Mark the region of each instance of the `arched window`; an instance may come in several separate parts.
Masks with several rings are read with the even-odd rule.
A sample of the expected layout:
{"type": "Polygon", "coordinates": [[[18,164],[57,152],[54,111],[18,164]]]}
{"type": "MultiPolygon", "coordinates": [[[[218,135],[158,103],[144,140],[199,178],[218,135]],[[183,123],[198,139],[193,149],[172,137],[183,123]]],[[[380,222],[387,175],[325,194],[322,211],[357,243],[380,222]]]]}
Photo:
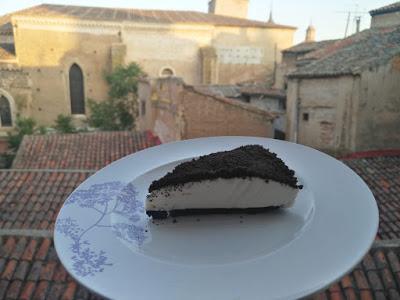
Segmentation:
{"type": "Polygon", "coordinates": [[[71,114],[85,114],[84,88],[84,82],[83,73],[81,69],[77,64],[73,64],[70,69],[69,74],[70,95],[71,105],[71,114]]]}
{"type": "Polygon", "coordinates": [[[175,75],[173,70],[171,68],[165,67],[167,68],[163,68],[161,71],[160,75],[163,77],[170,77],[175,75]]]}
{"type": "Polygon", "coordinates": [[[12,115],[10,103],[8,99],[5,96],[1,95],[0,96],[0,127],[12,127],[12,115]]]}

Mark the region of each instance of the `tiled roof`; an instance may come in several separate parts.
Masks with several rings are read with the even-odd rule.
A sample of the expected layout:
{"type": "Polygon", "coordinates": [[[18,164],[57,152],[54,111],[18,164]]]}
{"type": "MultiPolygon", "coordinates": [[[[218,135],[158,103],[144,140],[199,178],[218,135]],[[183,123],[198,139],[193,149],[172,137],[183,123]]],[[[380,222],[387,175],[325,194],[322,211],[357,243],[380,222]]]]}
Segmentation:
{"type": "Polygon", "coordinates": [[[222,97],[233,98],[237,98],[241,96],[240,89],[241,88],[237,85],[198,85],[193,87],[198,91],[206,94],[219,96],[222,97]]]}
{"type": "Polygon", "coordinates": [[[338,40],[323,40],[325,41],[313,42],[304,42],[283,50],[282,52],[285,53],[289,53],[304,54],[312,51],[317,50],[323,47],[325,47],[337,41],[338,40]]]}
{"type": "Polygon", "coordinates": [[[208,95],[212,95],[221,97],[232,98],[239,98],[243,95],[263,95],[275,97],[282,99],[286,98],[286,93],[282,90],[268,88],[263,85],[251,84],[253,85],[247,85],[243,86],[239,85],[200,85],[194,86],[195,90],[208,95]]]}
{"type": "Polygon", "coordinates": [[[9,171],[0,171],[0,229],[14,229],[49,230],[53,230],[55,220],[60,208],[69,194],[82,182],[93,173],[84,171],[80,172],[76,171],[72,172],[64,171],[27,171],[11,170],[9,171]]]}
{"type": "Polygon", "coordinates": [[[155,23],[203,23],[224,26],[253,27],[272,28],[278,28],[295,30],[295,27],[245,19],[192,11],[155,10],[124,9],[116,8],[109,8],[63,5],[42,4],[23,11],[14,13],[16,15],[43,17],[54,18],[62,18],[117,22],[125,21],[130,22],[155,23]]]}
{"type": "Polygon", "coordinates": [[[290,77],[327,77],[356,74],[360,74],[365,68],[378,66],[388,62],[392,58],[400,53],[400,27],[388,27],[386,28],[377,28],[365,30],[342,40],[337,41],[316,51],[307,54],[302,58],[314,61],[299,68],[288,76],[290,77]]]}
{"type": "Polygon", "coordinates": [[[14,59],[16,58],[15,53],[15,48],[14,44],[8,43],[0,43],[0,60],[7,60],[14,59]]]}
{"type": "MultiPolygon", "coordinates": [[[[67,273],[58,259],[52,240],[52,232],[57,213],[68,194],[91,174],[91,170],[1,170],[0,175],[0,263],[0,299],[101,299],[76,282],[67,273]]],[[[400,150],[363,153],[346,157],[343,161],[364,179],[376,197],[380,212],[380,226],[377,238],[373,247],[360,263],[352,271],[349,275],[344,276],[338,283],[308,299],[400,299],[400,150]]],[[[81,147],[88,152],[92,152],[90,148],[81,147]]],[[[84,155],[85,159],[90,159],[90,155],[84,155]]]]}
{"type": "Polygon", "coordinates": [[[400,239],[400,151],[397,155],[369,157],[354,159],[347,159],[343,161],[363,178],[373,193],[377,201],[380,213],[380,224],[378,232],[378,238],[383,239],[400,239]]]}
{"type": "Polygon", "coordinates": [[[65,270],[58,258],[51,238],[47,238],[23,236],[11,236],[0,236],[0,299],[9,300],[50,299],[48,300],[57,299],[69,300],[71,299],[88,300],[103,299],[91,293],[85,288],[78,284],[65,270]]]}
{"type": "Polygon", "coordinates": [[[349,275],[343,277],[339,282],[332,285],[325,291],[309,298],[317,300],[327,299],[355,299],[363,300],[382,299],[400,299],[400,248],[400,244],[387,247],[382,243],[380,247],[377,243],[374,248],[370,250],[361,263],[355,267],[349,275]]]}
{"type": "Polygon", "coordinates": [[[286,94],[284,90],[270,88],[254,85],[252,86],[245,86],[241,87],[240,92],[245,95],[263,95],[268,96],[279,99],[284,99],[286,98],[286,94]]]}
{"type": "Polygon", "coordinates": [[[122,131],[118,132],[101,132],[70,134],[61,134],[39,135],[25,136],[18,151],[12,166],[13,169],[75,169],[94,170],[99,169],[112,162],[127,155],[143,149],[149,147],[159,144],[159,140],[148,132],[139,132],[122,131]]]}
{"type": "Polygon", "coordinates": [[[371,10],[370,13],[371,16],[375,16],[376,15],[388,13],[400,11],[400,2],[396,2],[391,4],[390,4],[377,9],[371,10]]]}

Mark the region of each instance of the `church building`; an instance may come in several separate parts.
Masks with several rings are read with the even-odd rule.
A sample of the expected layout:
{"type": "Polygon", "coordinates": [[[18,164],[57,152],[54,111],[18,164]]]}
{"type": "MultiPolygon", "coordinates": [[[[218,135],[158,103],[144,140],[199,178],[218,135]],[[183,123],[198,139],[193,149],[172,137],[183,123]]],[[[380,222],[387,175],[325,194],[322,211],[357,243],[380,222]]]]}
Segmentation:
{"type": "Polygon", "coordinates": [[[58,5],[43,4],[0,17],[0,134],[12,129],[17,115],[34,118],[40,125],[51,125],[59,114],[72,115],[79,119],[84,119],[89,112],[86,103],[89,98],[99,102],[107,98],[108,87],[103,75],[119,65],[137,62],[150,77],[165,77],[172,76],[181,77],[187,84],[233,84],[243,82],[264,81],[273,75],[274,69],[281,59],[281,50],[292,46],[295,27],[277,24],[271,18],[265,22],[251,20],[247,19],[249,4],[249,0],[210,0],[208,12],[125,9],[58,5]]]}

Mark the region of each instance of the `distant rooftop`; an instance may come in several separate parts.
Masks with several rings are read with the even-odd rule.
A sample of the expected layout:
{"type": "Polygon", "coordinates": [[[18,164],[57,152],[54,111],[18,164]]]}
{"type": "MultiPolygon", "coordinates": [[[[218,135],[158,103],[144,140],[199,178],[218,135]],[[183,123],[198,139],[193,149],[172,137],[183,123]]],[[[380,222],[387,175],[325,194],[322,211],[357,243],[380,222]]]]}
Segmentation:
{"type": "Polygon", "coordinates": [[[288,76],[291,77],[327,77],[347,75],[353,75],[360,74],[365,68],[372,67],[376,67],[387,62],[395,56],[400,54],[400,27],[387,27],[383,28],[378,28],[368,29],[344,39],[335,41],[328,45],[317,50],[311,52],[303,56],[303,59],[315,60],[314,61],[299,68],[288,76]]]}
{"type": "Polygon", "coordinates": [[[383,14],[400,11],[400,2],[397,2],[390,4],[377,9],[372,10],[370,11],[370,15],[373,16],[383,14]]]}
{"type": "Polygon", "coordinates": [[[116,8],[89,7],[83,6],[42,4],[37,6],[13,13],[12,16],[32,16],[44,18],[56,18],[90,20],[97,21],[120,22],[126,21],[129,22],[152,23],[202,23],[220,26],[254,27],[269,28],[278,28],[295,30],[295,27],[266,22],[237,18],[194,11],[162,10],[144,10],[138,9],[116,8]]]}
{"type": "Polygon", "coordinates": [[[114,161],[134,152],[159,144],[159,140],[149,132],[116,131],[118,132],[101,132],[70,134],[60,134],[38,135],[25,136],[20,146],[12,166],[13,169],[54,169],[63,170],[67,169],[72,170],[97,170],[114,161]]]}
{"type": "Polygon", "coordinates": [[[229,98],[240,98],[244,95],[260,95],[269,96],[281,99],[285,99],[286,95],[284,91],[276,89],[268,88],[263,85],[251,84],[253,85],[199,85],[195,86],[196,90],[205,94],[229,98]]]}
{"type": "Polygon", "coordinates": [[[201,92],[205,94],[213,95],[222,97],[233,98],[237,98],[241,96],[240,89],[241,88],[237,85],[199,85],[195,86],[196,90],[201,92]]]}
{"type": "Polygon", "coordinates": [[[317,50],[332,44],[338,40],[324,40],[324,41],[304,42],[301,43],[289,48],[283,50],[282,52],[285,53],[291,53],[302,54],[317,50]]]}
{"type": "Polygon", "coordinates": [[[286,99],[286,94],[284,90],[277,89],[264,87],[262,86],[253,85],[251,86],[242,86],[240,90],[243,95],[260,95],[267,96],[278,99],[286,99]]]}

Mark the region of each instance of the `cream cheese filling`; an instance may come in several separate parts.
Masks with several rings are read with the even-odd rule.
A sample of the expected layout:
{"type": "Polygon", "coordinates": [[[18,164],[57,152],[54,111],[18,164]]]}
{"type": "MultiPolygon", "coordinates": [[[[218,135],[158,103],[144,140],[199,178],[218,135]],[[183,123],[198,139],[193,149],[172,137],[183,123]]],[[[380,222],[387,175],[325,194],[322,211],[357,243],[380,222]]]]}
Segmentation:
{"type": "Polygon", "coordinates": [[[147,197],[145,205],[146,210],[165,211],[191,209],[239,208],[257,208],[273,206],[277,206],[288,207],[292,206],[299,190],[289,186],[272,180],[266,181],[259,178],[243,178],[224,179],[220,178],[215,180],[205,180],[198,182],[192,182],[186,183],[178,187],[172,186],[168,186],[151,192],[147,197]]]}

